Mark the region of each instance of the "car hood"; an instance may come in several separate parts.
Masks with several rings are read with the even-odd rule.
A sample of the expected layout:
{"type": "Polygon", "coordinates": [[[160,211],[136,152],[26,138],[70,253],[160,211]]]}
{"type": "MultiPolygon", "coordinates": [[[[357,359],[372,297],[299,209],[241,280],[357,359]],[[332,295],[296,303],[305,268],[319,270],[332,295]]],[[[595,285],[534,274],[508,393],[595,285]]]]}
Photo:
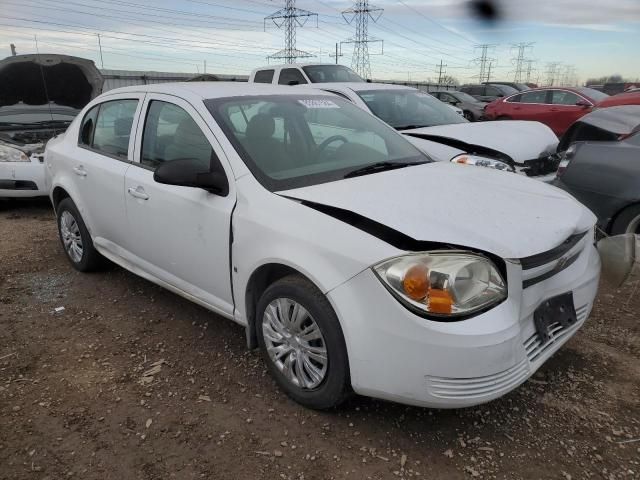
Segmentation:
{"type": "Polygon", "coordinates": [[[595,216],[571,196],[554,187],[514,174],[448,163],[431,163],[280,192],[282,196],[307,202],[312,206],[332,207],[353,213],[401,233],[416,241],[435,242],[477,249],[506,258],[522,258],[544,252],[558,246],[574,233],[586,231],[595,224],[595,216]]]}
{"type": "Polygon", "coordinates": [[[0,61],[0,106],[18,105],[46,105],[50,103],[54,103],[59,106],[67,106],[77,109],[83,108],[88,102],[101,93],[104,80],[93,61],[78,57],[53,54],[28,54],[8,57],[0,61]]]}
{"type": "Polygon", "coordinates": [[[530,121],[502,121],[500,122],[480,122],[445,125],[421,128],[402,131],[417,146],[440,161],[449,161],[454,156],[461,153],[470,153],[468,148],[477,147],[493,150],[501,153],[518,163],[550,155],[555,152],[558,144],[558,139],[551,129],[542,123],[530,121]],[[438,149],[433,154],[428,151],[428,145],[421,143],[421,140],[439,143],[448,146],[454,150],[438,149]],[[439,158],[439,155],[452,155],[447,158],[439,158]]]}

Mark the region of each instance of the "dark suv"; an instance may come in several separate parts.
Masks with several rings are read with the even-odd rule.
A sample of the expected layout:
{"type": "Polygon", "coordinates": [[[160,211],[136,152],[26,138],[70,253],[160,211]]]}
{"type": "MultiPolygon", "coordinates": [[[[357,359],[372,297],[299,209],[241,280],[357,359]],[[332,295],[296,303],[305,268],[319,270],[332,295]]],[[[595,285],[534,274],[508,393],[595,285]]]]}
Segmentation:
{"type": "Polygon", "coordinates": [[[462,86],[459,90],[472,96],[478,100],[485,102],[491,102],[499,98],[509,96],[518,93],[518,91],[512,87],[504,85],[492,85],[478,84],[476,85],[468,85],[462,86]]]}

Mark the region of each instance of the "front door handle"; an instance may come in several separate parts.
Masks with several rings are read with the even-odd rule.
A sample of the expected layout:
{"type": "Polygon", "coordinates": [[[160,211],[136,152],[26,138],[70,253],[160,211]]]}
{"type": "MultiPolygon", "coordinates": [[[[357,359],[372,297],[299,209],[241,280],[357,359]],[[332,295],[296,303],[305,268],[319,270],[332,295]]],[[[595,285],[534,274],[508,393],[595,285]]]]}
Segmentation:
{"type": "Polygon", "coordinates": [[[84,177],[87,176],[87,172],[81,164],[80,166],[74,167],[73,170],[76,175],[84,177]]]}
{"type": "Polygon", "coordinates": [[[141,186],[139,186],[135,188],[131,187],[127,190],[130,195],[136,198],[144,200],[148,200],[150,196],[146,194],[144,190],[141,186]]]}

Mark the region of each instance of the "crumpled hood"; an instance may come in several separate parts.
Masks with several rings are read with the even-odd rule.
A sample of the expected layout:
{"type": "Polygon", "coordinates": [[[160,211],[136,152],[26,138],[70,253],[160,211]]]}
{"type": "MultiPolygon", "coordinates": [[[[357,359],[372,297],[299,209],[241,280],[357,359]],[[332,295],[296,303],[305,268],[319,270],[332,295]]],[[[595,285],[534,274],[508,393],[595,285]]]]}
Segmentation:
{"type": "Polygon", "coordinates": [[[60,106],[67,106],[79,109],[83,108],[87,103],[101,93],[104,80],[93,61],[78,57],[54,54],[30,54],[24,55],[10,56],[0,61],[0,106],[15,105],[46,105],[50,102],[60,106]],[[44,89],[43,79],[46,85],[44,89]]]}
{"type": "Polygon", "coordinates": [[[458,245],[490,252],[503,258],[521,258],[544,252],[558,246],[572,234],[585,231],[595,225],[596,217],[572,197],[559,189],[515,174],[449,163],[432,163],[280,192],[283,196],[350,211],[400,232],[416,240],[458,245]]]}
{"type": "MultiPolygon", "coordinates": [[[[521,163],[554,153],[558,144],[558,139],[551,129],[542,123],[531,121],[496,121],[494,122],[480,122],[455,124],[421,128],[402,131],[416,146],[428,152],[429,145],[420,142],[430,141],[437,143],[439,138],[444,142],[448,139],[456,140],[471,145],[476,145],[498,151],[508,156],[516,162],[521,163]],[[415,136],[424,135],[424,139],[415,136]]],[[[431,155],[439,161],[448,161],[456,155],[462,153],[467,153],[465,149],[449,144],[446,149],[435,148],[431,155]],[[451,154],[450,158],[440,158],[451,154]]]]}

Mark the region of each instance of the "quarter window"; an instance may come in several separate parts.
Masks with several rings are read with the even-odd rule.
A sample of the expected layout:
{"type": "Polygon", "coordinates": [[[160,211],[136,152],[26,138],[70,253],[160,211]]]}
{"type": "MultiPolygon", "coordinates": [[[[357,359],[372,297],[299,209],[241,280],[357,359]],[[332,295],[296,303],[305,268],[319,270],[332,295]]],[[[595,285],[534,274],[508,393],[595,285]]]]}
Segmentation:
{"type": "Polygon", "coordinates": [[[553,90],[552,93],[552,104],[563,105],[570,105],[575,106],[580,99],[577,95],[571,92],[559,90],[553,90]]]}
{"type": "Polygon", "coordinates": [[[308,84],[308,82],[299,70],[295,68],[289,68],[281,70],[279,80],[279,84],[284,85],[308,84]]]}
{"type": "MultiPolygon", "coordinates": [[[[189,113],[177,105],[161,101],[150,101],[143,132],[141,164],[154,169],[164,162],[180,159],[196,159],[202,166],[204,171],[211,171],[220,164],[208,140],[189,113]]],[[[218,170],[223,171],[220,165],[218,170]]]]}
{"type": "Polygon", "coordinates": [[[92,148],[101,152],[126,159],[128,155],[129,143],[133,121],[138,102],[138,100],[114,100],[100,104],[96,122],[95,130],[93,134],[92,148]]]}
{"type": "Polygon", "coordinates": [[[269,84],[272,83],[273,78],[274,74],[274,70],[272,69],[270,70],[263,70],[256,72],[255,76],[254,77],[254,83],[265,83],[269,84]]]}
{"type": "Polygon", "coordinates": [[[79,139],[78,141],[79,145],[83,145],[89,147],[92,145],[94,131],[95,131],[96,120],[99,108],[99,104],[88,111],[83,120],[80,129],[79,139]]]}

